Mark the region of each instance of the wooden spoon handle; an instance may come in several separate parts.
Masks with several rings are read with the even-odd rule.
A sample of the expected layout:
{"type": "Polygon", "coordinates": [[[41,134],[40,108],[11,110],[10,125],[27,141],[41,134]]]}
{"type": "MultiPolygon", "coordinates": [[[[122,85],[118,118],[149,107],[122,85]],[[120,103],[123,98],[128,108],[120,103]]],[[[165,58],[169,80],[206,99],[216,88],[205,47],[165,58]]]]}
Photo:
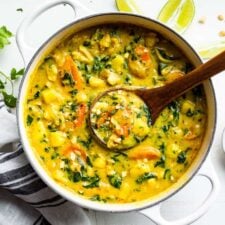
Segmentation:
{"type": "Polygon", "coordinates": [[[151,89],[142,93],[136,93],[143,98],[146,103],[152,110],[152,120],[154,121],[158,116],[162,109],[164,108],[172,101],[190,89],[198,85],[203,81],[224,70],[225,70],[225,51],[224,51],[218,55],[207,62],[201,65],[196,69],[195,69],[186,75],[162,87],[151,89]]]}

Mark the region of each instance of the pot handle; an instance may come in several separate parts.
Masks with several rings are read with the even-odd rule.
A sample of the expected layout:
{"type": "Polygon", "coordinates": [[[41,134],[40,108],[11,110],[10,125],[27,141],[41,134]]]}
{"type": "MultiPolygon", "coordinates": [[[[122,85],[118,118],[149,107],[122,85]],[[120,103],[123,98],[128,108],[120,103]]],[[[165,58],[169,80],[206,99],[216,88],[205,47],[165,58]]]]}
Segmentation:
{"type": "Polygon", "coordinates": [[[218,178],[214,169],[211,162],[207,161],[197,175],[198,176],[202,176],[207,178],[210,182],[212,186],[210,193],[208,195],[201,205],[191,214],[183,218],[171,221],[169,221],[162,217],[160,210],[161,204],[145,209],[140,211],[140,213],[151,219],[154,222],[159,225],[175,225],[173,224],[180,225],[187,225],[192,223],[197,220],[206,213],[211,205],[215,200],[219,191],[220,187],[220,184],[218,178]]]}
{"type": "Polygon", "coordinates": [[[37,48],[33,47],[30,46],[25,40],[25,33],[27,29],[37,17],[47,10],[57,5],[62,4],[67,4],[71,6],[75,13],[75,17],[78,18],[82,16],[83,15],[85,15],[93,13],[93,12],[80,3],[80,1],[76,0],[48,0],[50,1],[46,1],[39,7],[41,8],[36,9],[28,14],[22,22],[19,27],[16,34],[16,39],[17,45],[22,56],[24,61],[25,66],[26,66],[32,57],[37,48]]]}

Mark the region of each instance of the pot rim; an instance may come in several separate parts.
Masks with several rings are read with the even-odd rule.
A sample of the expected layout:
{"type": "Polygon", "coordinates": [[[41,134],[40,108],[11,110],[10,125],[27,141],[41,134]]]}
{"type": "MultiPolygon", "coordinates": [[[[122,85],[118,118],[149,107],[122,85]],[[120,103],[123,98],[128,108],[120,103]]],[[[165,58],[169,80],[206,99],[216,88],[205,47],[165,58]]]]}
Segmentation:
{"type": "MultiPolygon", "coordinates": [[[[16,114],[18,125],[19,136],[24,149],[24,151],[30,163],[38,175],[41,179],[47,186],[51,188],[58,194],[68,200],[82,207],[98,211],[113,212],[127,212],[145,209],[157,205],[171,197],[185,187],[192,179],[197,173],[206,159],[210,151],[215,134],[215,132],[217,121],[217,105],[214,88],[211,79],[207,80],[211,88],[214,105],[213,105],[215,112],[212,130],[211,134],[211,138],[207,146],[204,156],[190,176],[186,179],[182,183],[179,187],[175,187],[175,190],[171,192],[165,196],[161,197],[160,194],[156,196],[157,200],[156,201],[154,197],[144,200],[144,204],[140,201],[133,203],[104,203],[94,202],[90,200],[83,198],[73,192],[73,198],[67,195],[67,193],[63,193],[59,190],[57,186],[61,186],[54,181],[54,186],[48,179],[48,177],[52,177],[45,172],[45,177],[37,167],[37,164],[40,164],[36,156],[34,156],[35,162],[31,157],[28,152],[28,150],[32,152],[30,146],[26,146],[26,145],[23,139],[23,134],[22,127],[24,126],[24,122],[20,118],[22,108],[22,91],[24,84],[24,82],[34,61],[41,51],[55,38],[73,25],[88,19],[92,19],[96,17],[107,16],[117,16],[119,15],[130,16],[134,18],[140,18],[154,23],[162,27],[175,35],[179,39],[186,44],[186,45],[197,58],[198,58],[199,62],[203,63],[200,57],[193,47],[179,34],[175,31],[157,20],[140,15],[131,13],[119,12],[106,12],[104,13],[98,13],[90,15],[77,19],[61,28],[53,34],[45,41],[41,45],[35,52],[29,62],[25,70],[25,73],[21,80],[18,93],[18,98],[16,110],[16,114]],[[123,206],[123,209],[119,208],[113,207],[113,211],[109,206],[117,206],[115,205],[123,206]],[[132,204],[132,206],[130,207],[127,206],[132,204]],[[104,206],[106,207],[99,207],[104,206]]],[[[62,187],[65,192],[66,188],[67,187],[62,187]]],[[[135,23],[130,22],[131,25],[135,23]]],[[[44,167],[40,165],[42,168],[44,167]]]]}

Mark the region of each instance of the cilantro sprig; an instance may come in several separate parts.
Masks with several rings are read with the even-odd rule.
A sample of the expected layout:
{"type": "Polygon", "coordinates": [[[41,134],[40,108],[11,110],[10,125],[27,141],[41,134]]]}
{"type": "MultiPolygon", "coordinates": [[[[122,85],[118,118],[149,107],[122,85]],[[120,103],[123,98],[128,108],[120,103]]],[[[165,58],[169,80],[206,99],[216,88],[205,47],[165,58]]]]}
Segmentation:
{"type": "Polygon", "coordinates": [[[14,85],[13,81],[17,79],[24,74],[24,68],[17,71],[15,68],[12,68],[11,73],[10,71],[10,76],[8,76],[4,73],[0,71],[0,94],[2,95],[5,105],[11,108],[14,108],[16,105],[17,98],[15,97],[13,93],[14,91],[14,85]],[[8,93],[6,90],[7,83],[8,84],[10,84],[11,88],[11,93],[8,93]]]}
{"type": "Polygon", "coordinates": [[[7,26],[4,26],[0,27],[0,49],[3,49],[5,45],[11,44],[10,43],[9,38],[12,37],[12,33],[5,27],[7,26]]]}

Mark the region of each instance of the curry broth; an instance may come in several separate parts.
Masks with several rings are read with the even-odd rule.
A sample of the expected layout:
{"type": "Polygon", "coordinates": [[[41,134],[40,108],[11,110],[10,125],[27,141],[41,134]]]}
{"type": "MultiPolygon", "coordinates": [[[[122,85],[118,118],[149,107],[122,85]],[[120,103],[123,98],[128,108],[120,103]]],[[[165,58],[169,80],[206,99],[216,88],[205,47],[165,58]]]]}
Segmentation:
{"type": "MultiPolygon", "coordinates": [[[[152,127],[149,123],[147,136],[136,146],[126,151],[107,151],[97,144],[93,139],[87,126],[87,115],[91,102],[98,94],[111,87],[120,86],[143,86],[152,88],[164,85],[186,74],[192,67],[183,54],[171,43],[155,32],[129,25],[108,25],[95,27],[76,33],[58,46],[49,54],[45,58],[38,68],[31,76],[26,95],[24,120],[29,141],[41,163],[52,178],[72,191],[84,197],[94,201],[118,203],[136,202],[156,195],[173,185],[185,172],[194,159],[200,147],[206,124],[206,100],[201,87],[195,88],[173,102],[164,109],[152,127]]],[[[128,126],[125,132],[123,127],[118,126],[121,132],[115,134],[122,140],[132,129],[128,126]]],[[[99,116],[99,127],[105,128],[106,119],[100,111],[99,116]]],[[[143,130],[141,121],[136,126],[137,132],[133,134],[134,138],[143,130]]]]}

